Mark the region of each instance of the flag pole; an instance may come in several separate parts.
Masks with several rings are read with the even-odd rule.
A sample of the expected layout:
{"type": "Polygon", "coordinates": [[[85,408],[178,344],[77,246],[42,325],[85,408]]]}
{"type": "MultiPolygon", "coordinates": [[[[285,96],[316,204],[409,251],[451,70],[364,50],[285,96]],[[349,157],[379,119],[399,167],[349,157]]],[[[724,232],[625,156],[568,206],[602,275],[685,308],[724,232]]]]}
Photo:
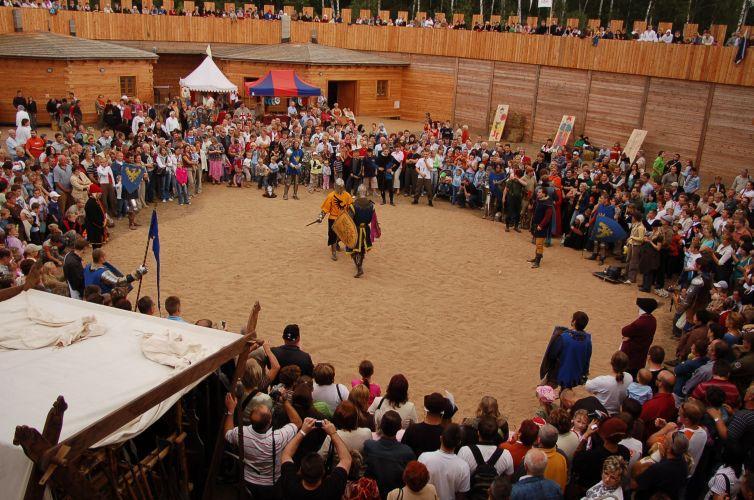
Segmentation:
{"type": "MultiPolygon", "coordinates": [[[[138,301],[139,301],[143,278],[143,276],[140,276],[139,281],[137,292],[136,300],[134,304],[134,312],[136,312],[138,305],[138,301]]],[[[149,233],[146,242],[144,255],[142,263],[142,267],[146,265],[146,260],[148,255],[149,245],[151,241],[151,237],[149,233]]],[[[155,210],[153,207],[153,213],[155,210]]]]}

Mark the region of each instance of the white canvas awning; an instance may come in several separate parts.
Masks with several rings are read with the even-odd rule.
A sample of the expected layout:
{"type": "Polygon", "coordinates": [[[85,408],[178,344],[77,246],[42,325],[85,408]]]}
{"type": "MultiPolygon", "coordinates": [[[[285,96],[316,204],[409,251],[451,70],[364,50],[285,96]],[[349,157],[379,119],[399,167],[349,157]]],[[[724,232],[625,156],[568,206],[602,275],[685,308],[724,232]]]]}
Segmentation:
{"type": "MultiPolygon", "coordinates": [[[[29,306],[63,319],[71,319],[92,316],[106,329],[102,335],[86,339],[65,347],[0,351],[0,399],[3,403],[3,410],[0,414],[0,486],[3,498],[14,500],[23,498],[32,463],[25,455],[21,447],[12,444],[16,425],[26,425],[42,431],[49,408],[60,394],[69,405],[64,417],[60,441],[64,440],[172,378],[181,371],[147,359],[140,348],[143,333],[163,334],[169,332],[182,335],[184,341],[201,346],[201,356],[195,363],[207,358],[239,339],[239,335],[85,302],[34,290],[30,290],[0,303],[0,316],[5,324],[12,324],[14,329],[22,329],[29,306]]],[[[189,390],[196,385],[192,383],[95,445],[102,446],[127,440],[139,434],[158,419],[189,390]]]]}
{"type": "Polygon", "coordinates": [[[180,86],[196,92],[213,92],[226,93],[237,92],[237,87],[225,76],[212,59],[211,51],[208,45],[207,50],[207,56],[204,60],[191,74],[184,78],[179,80],[180,86]]]}

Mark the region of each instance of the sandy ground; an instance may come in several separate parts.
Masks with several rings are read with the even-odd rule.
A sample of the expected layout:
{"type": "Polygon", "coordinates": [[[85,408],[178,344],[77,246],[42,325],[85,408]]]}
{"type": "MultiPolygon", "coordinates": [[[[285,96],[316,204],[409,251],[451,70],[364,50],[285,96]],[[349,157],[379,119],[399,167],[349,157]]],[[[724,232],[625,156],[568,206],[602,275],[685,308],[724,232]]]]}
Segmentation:
{"type": "MultiPolygon", "coordinates": [[[[302,193],[301,200],[265,199],[256,188],[242,189],[206,186],[190,207],[158,203],[162,252],[162,299],[173,294],[181,296],[184,317],[191,322],[201,318],[227,321],[231,331],[240,331],[255,299],[262,303],[258,334],[278,346],[284,325],[298,322],[302,331],[302,347],[311,353],[315,362],[333,362],[337,381],[348,384],[362,359],[371,359],[376,367],[376,381],[385,387],[392,373],[404,372],[410,383],[410,397],[420,406],[424,394],[446,389],[456,396],[461,415],[471,415],[482,395],[494,395],[515,427],[537,407],[534,395],[540,360],[554,325],[567,325],[574,310],[582,309],[592,317],[588,328],[594,339],[592,374],[607,373],[610,355],[620,345],[620,328],[636,316],[636,288],[604,283],[591,276],[597,264],[583,260],[579,252],[555,247],[546,249],[542,269],[532,270],[525,261],[534,251],[527,235],[503,232],[503,225],[484,220],[475,211],[458,209],[439,199],[435,207],[409,205],[408,198],[399,197],[396,207],[378,206],[383,235],[365,261],[365,278],[355,280],[352,261],[343,255],[337,262],[330,261],[325,224],[304,227],[317,216],[324,193],[302,193]]],[[[150,211],[140,213],[141,228],[130,232],[121,221],[106,249],[110,260],[125,272],[142,262],[150,211]]],[[[156,297],[155,274],[145,277],[143,293],[156,297]]],[[[670,345],[668,328],[658,331],[659,342],[670,345]]],[[[155,270],[151,253],[147,262],[155,270]]]]}

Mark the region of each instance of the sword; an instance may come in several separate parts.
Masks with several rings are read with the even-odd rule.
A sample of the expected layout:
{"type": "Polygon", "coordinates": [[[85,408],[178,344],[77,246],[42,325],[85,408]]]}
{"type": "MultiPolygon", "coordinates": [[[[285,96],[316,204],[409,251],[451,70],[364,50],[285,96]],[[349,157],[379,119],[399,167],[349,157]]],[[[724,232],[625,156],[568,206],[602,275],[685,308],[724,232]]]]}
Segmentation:
{"type": "Polygon", "coordinates": [[[316,223],[321,223],[322,221],[321,219],[317,219],[304,226],[306,227],[310,226],[316,223]]]}

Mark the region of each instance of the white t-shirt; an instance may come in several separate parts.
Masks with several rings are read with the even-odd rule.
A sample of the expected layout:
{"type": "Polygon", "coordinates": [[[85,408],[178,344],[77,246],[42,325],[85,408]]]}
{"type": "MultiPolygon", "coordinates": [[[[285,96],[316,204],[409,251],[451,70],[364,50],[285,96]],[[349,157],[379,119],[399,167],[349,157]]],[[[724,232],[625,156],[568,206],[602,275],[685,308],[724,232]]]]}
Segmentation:
{"type": "Polygon", "coordinates": [[[585,385],[585,389],[596,397],[603,405],[610,415],[614,415],[618,413],[620,409],[620,405],[627,396],[627,390],[628,386],[633,380],[632,376],[628,373],[624,371],[624,378],[622,382],[618,383],[614,375],[603,375],[587,381],[585,385]]]}
{"type": "Polygon", "coordinates": [[[330,408],[331,412],[334,412],[338,405],[343,401],[347,400],[349,395],[349,390],[342,384],[332,384],[321,386],[315,383],[313,385],[312,397],[314,401],[319,401],[325,403],[330,408]]]}
{"type": "Polygon", "coordinates": [[[624,446],[629,449],[630,454],[628,471],[630,472],[631,468],[642,456],[643,447],[641,441],[631,437],[627,437],[619,442],[619,444],[624,446]]]}
{"type": "Polygon", "coordinates": [[[689,442],[689,446],[688,451],[693,459],[693,463],[690,469],[688,476],[689,478],[693,475],[702,455],[705,446],[707,441],[707,433],[703,426],[699,426],[697,429],[683,428],[679,431],[685,435],[689,442]]]}
{"type": "Polygon", "coordinates": [[[434,485],[440,500],[455,500],[457,492],[468,492],[470,489],[470,472],[469,467],[465,460],[454,454],[445,452],[441,450],[436,451],[423,453],[419,456],[418,461],[424,464],[427,468],[429,472],[429,483],[434,485]]]}
{"type": "Polygon", "coordinates": [[[113,171],[109,165],[105,165],[103,166],[97,166],[97,172],[98,180],[99,184],[110,184],[115,182],[113,171]]]}
{"type": "MultiPolygon", "coordinates": [[[[495,468],[498,474],[513,475],[514,468],[512,456],[508,450],[503,450],[503,452],[495,464],[495,468]]],[[[458,453],[458,457],[463,459],[468,465],[470,474],[474,473],[477,467],[477,463],[469,446],[463,446],[458,453]]],[[[491,457],[498,447],[493,445],[485,445],[479,444],[478,447],[485,462],[491,457]]]]}

